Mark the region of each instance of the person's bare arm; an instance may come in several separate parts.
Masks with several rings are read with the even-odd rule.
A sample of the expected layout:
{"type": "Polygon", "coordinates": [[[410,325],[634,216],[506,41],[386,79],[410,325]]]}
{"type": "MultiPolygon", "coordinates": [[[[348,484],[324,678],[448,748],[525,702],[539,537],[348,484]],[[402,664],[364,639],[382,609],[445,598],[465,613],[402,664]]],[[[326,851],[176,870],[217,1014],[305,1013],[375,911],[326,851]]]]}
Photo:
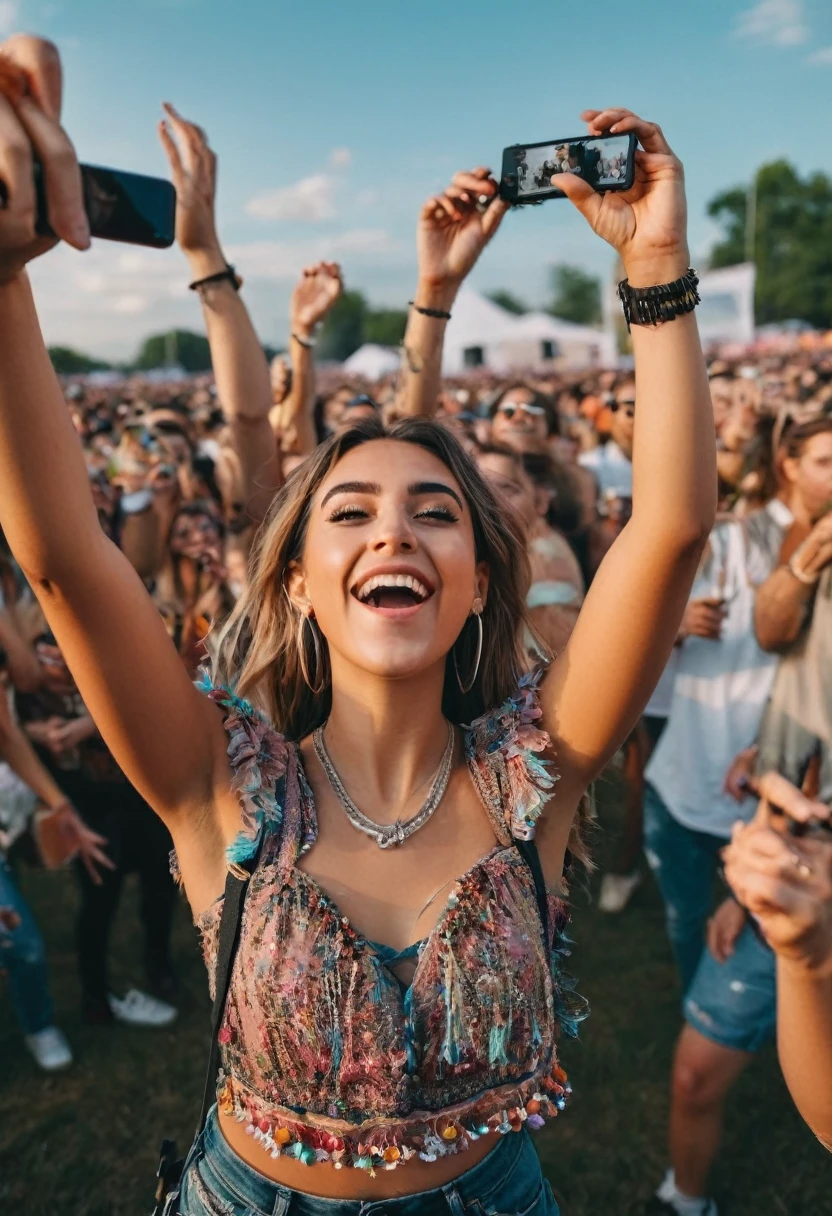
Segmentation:
{"type": "MultiPolygon", "coordinates": [[[[240,293],[227,278],[199,289],[220,403],[226,416],[241,463],[244,496],[249,513],[257,523],[264,517],[282,480],[279,453],[269,419],[272,402],[268,362],[240,293]]],[[[214,211],[217,159],[200,128],[181,118],[171,105],[166,105],[167,121],[160,122],[159,134],[170,162],[177,193],[176,238],[187,258],[195,282],[224,271],[227,264],[216,232],[214,211]]]]}
{"type": "MultiPolygon", "coordinates": [[[[832,560],[832,513],[822,519],[788,559],[788,564],[779,567],[759,588],[755,599],[754,620],[757,639],[762,649],[775,652],[783,651],[797,640],[809,617],[821,573],[832,560]]],[[[781,560],[786,560],[788,535],[781,553],[781,560]]]]}
{"type": "Polygon", "coordinates": [[[342,294],[343,286],[339,264],[323,262],[305,268],[292,294],[290,309],[290,351],[292,370],[292,386],[281,412],[281,426],[291,445],[286,450],[303,455],[309,455],[318,444],[314,424],[315,382],[313,349],[316,330],[342,294]]]}
{"type": "Polygon", "coordinates": [[[478,168],[469,173],[459,172],[444,194],[430,197],[421,210],[417,231],[418,283],[403,342],[402,363],[396,408],[398,414],[431,417],[436,413],[440,393],[443,348],[447,319],[419,313],[418,308],[447,313],[451,311],[460,286],[497,230],[508,207],[497,195],[497,185],[486,168],[478,168]]]}
{"type": "MultiPolygon", "coordinates": [[[[574,808],[584,791],[636,723],[671,653],[700,558],[716,513],[715,437],[708,383],[695,317],[689,314],[653,328],[632,326],[637,382],[636,432],[633,459],[633,515],[607,554],[590,589],[568,645],[549,670],[541,691],[544,719],[555,742],[562,776],[559,790],[564,807],[574,808]]],[[[558,184],[599,233],[619,250],[632,285],[645,286],[670,282],[687,272],[688,259],[683,171],[658,128],[623,110],[585,113],[591,135],[606,129],[635,132],[645,150],[637,153],[636,185],[629,193],[598,196],[586,182],[572,175],[559,175],[558,184]]]]}
{"type": "Polygon", "coordinates": [[[191,685],[150,599],[123,554],[102,534],[94,507],[82,450],[42,339],[25,265],[55,242],[34,236],[33,154],[44,167],[52,229],[81,248],[90,242],[78,169],[71,144],[59,124],[61,81],[60,61],[54,48],[36,39],[20,35],[3,44],[4,59],[21,65],[25,89],[14,103],[0,95],[0,163],[9,203],[0,213],[0,521],[12,551],[38,597],[88,707],[120,765],[154,807],[172,820],[186,808],[202,815],[212,799],[223,731],[213,710],[191,685]]]}
{"type": "Polygon", "coordinates": [[[22,692],[32,692],[41,685],[41,667],[34,649],[23,635],[14,606],[8,604],[0,612],[0,647],[5,653],[9,676],[14,687],[22,692]]]}

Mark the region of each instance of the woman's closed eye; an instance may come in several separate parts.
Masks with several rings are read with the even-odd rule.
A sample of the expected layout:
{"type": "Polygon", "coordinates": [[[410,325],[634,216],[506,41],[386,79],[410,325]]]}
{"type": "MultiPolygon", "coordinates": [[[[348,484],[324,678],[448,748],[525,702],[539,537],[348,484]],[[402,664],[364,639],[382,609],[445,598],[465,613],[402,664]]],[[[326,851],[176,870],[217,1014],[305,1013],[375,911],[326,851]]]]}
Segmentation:
{"type": "Polygon", "coordinates": [[[334,509],[330,515],[328,522],[335,522],[359,520],[369,518],[369,512],[362,506],[345,504],[334,509]]]}
{"type": "MultiPolygon", "coordinates": [[[[443,504],[436,504],[428,507],[424,507],[414,514],[414,519],[433,521],[444,523],[455,523],[459,521],[459,516],[450,508],[443,504]]],[[[329,522],[353,522],[369,519],[370,513],[366,508],[358,505],[346,504],[335,508],[329,517],[329,522]]]]}
{"type": "Polygon", "coordinates": [[[438,504],[423,508],[413,517],[417,519],[424,519],[433,520],[446,523],[455,523],[459,521],[459,515],[446,505],[440,505],[438,504]]]}

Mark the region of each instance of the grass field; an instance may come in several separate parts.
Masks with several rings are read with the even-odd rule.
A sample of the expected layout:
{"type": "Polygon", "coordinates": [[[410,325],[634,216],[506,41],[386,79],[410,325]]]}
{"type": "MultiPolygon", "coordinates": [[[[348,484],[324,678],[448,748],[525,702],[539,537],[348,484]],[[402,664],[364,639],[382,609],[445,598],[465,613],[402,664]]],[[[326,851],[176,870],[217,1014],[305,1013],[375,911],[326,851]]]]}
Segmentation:
{"type": "MultiPolygon", "coordinates": [[[[49,1078],[38,1072],[20,1043],[5,993],[0,993],[0,1211],[18,1216],[142,1216],[149,1211],[157,1146],[162,1136],[174,1134],[184,1148],[198,1113],[206,1051],[207,1001],[203,967],[184,901],[176,922],[176,959],[183,988],[181,1020],[170,1030],[91,1029],[80,1023],[72,939],[75,893],[69,875],[26,874],[21,880],[48,940],[58,1021],[71,1039],[78,1060],[69,1072],[49,1078]]],[[[582,893],[576,893],[573,967],[593,1009],[579,1043],[568,1045],[563,1055],[576,1093],[571,1106],[537,1141],[563,1216],[622,1216],[635,1212],[664,1172],[668,1069],[679,1021],[678,997],[656,889],[647,879],[622,917],[602,917],[582,893]]],[[[713,1184],[725,1216],[826,1216],[832,1215],[832,1161],[797,1117],[778,1070],[772,1049],[743,1078],[729,1101],[725,1140],[713,1184]]],[[[141,981],[134,891],[129,887],[119,918],[113,952],[115,982],[120,989],[141,981]]],[[[614,830],[618,810],[608,791],[603,823],[614,830]]],[[[606,850],[603,836],[595,844],[600,862],[606,850]]]]}

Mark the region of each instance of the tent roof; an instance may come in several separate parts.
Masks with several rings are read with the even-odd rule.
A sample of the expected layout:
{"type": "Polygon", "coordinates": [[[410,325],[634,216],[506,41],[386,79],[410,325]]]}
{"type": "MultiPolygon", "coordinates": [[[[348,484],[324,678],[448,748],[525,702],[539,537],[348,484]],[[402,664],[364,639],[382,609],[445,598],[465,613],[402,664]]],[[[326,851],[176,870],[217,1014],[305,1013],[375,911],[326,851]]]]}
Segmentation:
{"type": "Polygon", "coordinates": [[[452,316],[446,330],[446,346],[467,346],[509,340],[514,334],[518,318],[490,300],[469,288],[463,288],[459,293],[453,307],[452,316]]]}
{"type": "Polygon", "coordinates": [[[367,343],[354,352],[343,364],[344,370],[352,374],[365,376],[372,379],[377,379],[386,374],[398,370],[400,363],[400,357],[397,351],[393,348],[371,343],[367,343]]]}

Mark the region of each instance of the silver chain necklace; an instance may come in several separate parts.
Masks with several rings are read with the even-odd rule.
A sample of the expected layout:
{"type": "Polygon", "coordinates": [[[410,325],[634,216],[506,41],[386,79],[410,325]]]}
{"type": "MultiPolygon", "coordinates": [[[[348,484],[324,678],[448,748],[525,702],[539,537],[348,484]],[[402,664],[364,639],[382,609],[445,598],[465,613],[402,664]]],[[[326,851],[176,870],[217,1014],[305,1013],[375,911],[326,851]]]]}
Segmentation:
{"type": "Polygon", "coordinates": [[[431,818],[445,794],[449,782],[453,759],[455,736],[453,725],[448,722],[448,743],[436,772],[427,799],[415,815],[403,822],[399,818],[392,824],[379,824],[363,814],[348,794],[331,760],[323,738],[323,727],[316,728],[312,736],[315,753],[339,802],[351,824],[358,830],[373,838],[382,849],[402,843],[416,832],[431,818]]]}

